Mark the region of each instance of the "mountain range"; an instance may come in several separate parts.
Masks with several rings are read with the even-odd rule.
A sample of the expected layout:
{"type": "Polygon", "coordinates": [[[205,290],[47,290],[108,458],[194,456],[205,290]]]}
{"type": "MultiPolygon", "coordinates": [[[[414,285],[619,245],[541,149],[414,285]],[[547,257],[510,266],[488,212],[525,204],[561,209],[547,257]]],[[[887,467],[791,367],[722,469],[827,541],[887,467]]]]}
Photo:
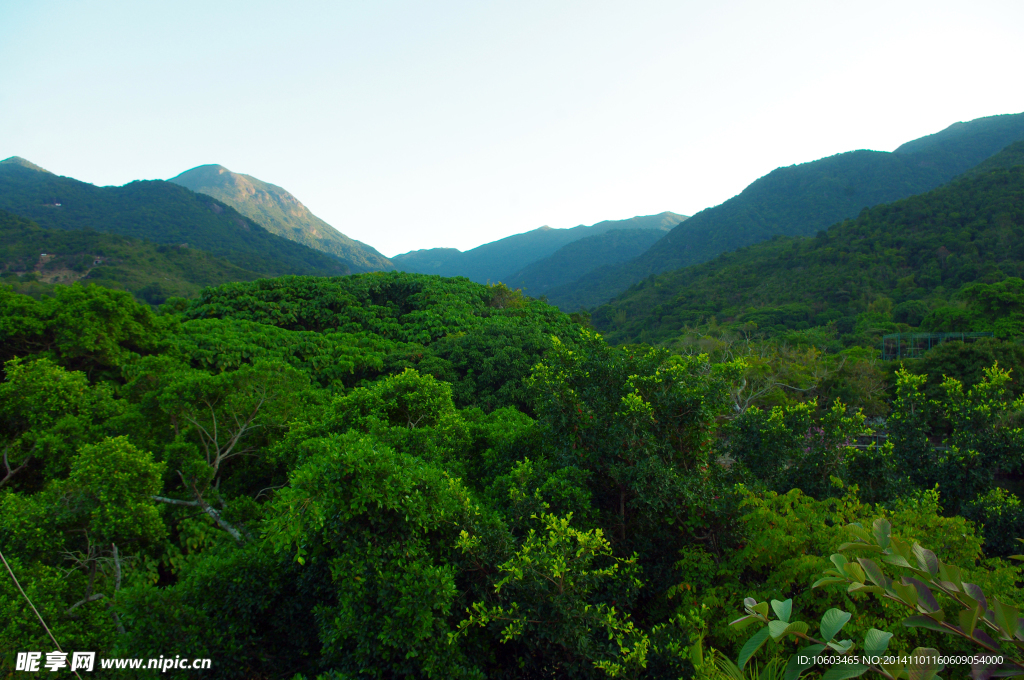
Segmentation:
{"type": "MultiPolygon", "coordinates": [[[[778,333],[832,325],[833,332],[869,345],[872,334],[910,330],[916,327],[949,332],[982,331],[1004,319],[965,316],[960,295],[967,285],[996,285],[1010,277],[1024,278],[1024,143],[1013,144],[951,182],[926,193],[864,210],[855,219],[843,221],[813,236],[776,238],[723,254],[706,263],[677,269],[643,280],[611,302],[593,311],[592,322],[613,342],[668,342],[686,329],[709,324],[741,327],[747,331],[778,333]]],[[[1019,291],[993,289],[992,310],[1020,301],[1019,291]]]]}
{"type": "Polygon", "coordinates": [[[604,303],[647,276],[707,261],[717,255],[781,235],[811,235],[839,221],[857,216],[862,209],[932,190],[1024,137],[1024,114],[1009,114],[956,123],[938,133],[907,142],[891,153],[865,150],[853,151],[798,165],[779,168],[749,185],[738,195],[720,205],[703,210],[673,229],[643,254],[627,262],[599,268],[570,283],[548,290],[549,301],[565,310],[591,307],[604,303]]]}
{"type": "Polygon", "coordinates": [[[239,268],[265,276],[278,276],[287,274],[338,275],[349,273],[349,268],[335,257],[273,234],[232,208],[213,198],[165,181],[135,181],[120,187],[100,187],[45,171],[21,159],[0,161],[0,209],[29,219],[44,229],[85,229],[166,244],[200,249],[228,261],[239,268]]]}
{"type": "Polygon", "coordinates": [[[271,233],[337,257],[354,273],[359,272],[394,269],[394,264],[373,248],[346,236],[309,211],[307,207],[285,189],[248,175],[235,173],[219,165],[202,165],[182,173],[167,181],[217,199],[255,222],[271,233]]]}
{"type": "Polygon", "coordinates": [[[624,220],[604,221],[591,226],[582,225],[567,229],[554,229],[547,226],[487,243],[464,252],[451,248],[439,248],[419,250],[395,256],[392,260],[397,268],[404,271],[445,276],[463,276],[480,283],[515,281],[515,275],[529,265],[553,255],[565,245],[589,237],[597,236],[613,230],[657,230],[665,232],[688,218],[671,212],[664,212],[656,215],[636,217],[624,220]]]}

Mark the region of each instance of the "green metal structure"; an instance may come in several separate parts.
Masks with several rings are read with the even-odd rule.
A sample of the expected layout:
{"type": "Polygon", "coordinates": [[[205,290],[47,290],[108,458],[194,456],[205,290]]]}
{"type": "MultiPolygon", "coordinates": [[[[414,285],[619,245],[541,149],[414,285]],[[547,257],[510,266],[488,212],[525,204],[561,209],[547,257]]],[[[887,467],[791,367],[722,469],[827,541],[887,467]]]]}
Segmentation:
{"type": "Polygon", "coordinates": [[[993,332],[951,332],[947,333],[900,333],[884,335],[882,341],[882,360],[894,360],[902,358],[918,358],[934,346],[951,341],[960,341],[967,342],[982,337],[991,337],[993,332]]]}

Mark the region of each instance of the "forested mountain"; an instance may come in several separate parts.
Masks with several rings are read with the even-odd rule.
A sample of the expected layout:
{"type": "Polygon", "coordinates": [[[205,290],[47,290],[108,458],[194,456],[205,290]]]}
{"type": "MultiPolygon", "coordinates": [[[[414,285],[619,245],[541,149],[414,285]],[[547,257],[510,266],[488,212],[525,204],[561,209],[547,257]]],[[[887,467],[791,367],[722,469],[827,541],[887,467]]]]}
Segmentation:
{"type": "Polygon", "coordinates": [[[348,237],[310,212],[298,199],[282,188],[251,176],[232,172],[219,165],[203,165],[184,172],[168,181],[185,187],[193,191],[211,196],[230,206],[259,224],[271,233],[336,256],[346,264],[352,272],[358,272],[393,269],[392,262],[371,247],[348,237]]]}
{"type": "Polygon", "coordinates": [[[52,284],[68,284],[78,281],[131,292],[140,299],[154,305],[162,304],[170,296],[193,297],[202,287],[237,281],[248,281],[260,278],[259,274],[238,268],[229,262],[194,248],[171,245],[159,245],[144,240],[97,232],[87,229],[75,230],[43,229],[28,220],[0,210],[0,280],[18,291],[36,295],[43,292],[52,292],[52,284]]]}
{"type": "MultiPolygon", "coordinates": [[[[963,177],[930,192],[863,211],[857,218],[839,223],[813,237],[782,237],[720,255],[715,260],[650,277],[593,313],[593,323],[614,342],[670,339],[686,326],[695,326],[713,319],[770,331],[795,330],[834,323],[839,333],[852,334],[860,325],[895,331],[899,324],[942,331],[992,330],[997,318],[971,318],[949,302],[968,284],[998,284],[1008,277],[1024,277],[1024,164],[1024,142],[1017,142],[963,177]]],[[[1012,298],[1015,293],[1008,290],[1001,293],[1012,298]]]]}
{"type": "MultiPolygon", "coordinates": [[[[520,288],[527,294],[534,297],[545,295],[554,287],[571,283],[599,266],[622,262],[638,256],[664,236],[667,230],[661,229],[639,229],[627,230],[615,229],[600,234],[573,241],[546,258],[532,263],[509,277],[507,283],[516,288],[520,288]]],[[[576,311],[564,307],[562,311],[576,311]]]]}
{"type": "Polygon", "coordinates": [[[16,156],[11,157],[0,161],[0,165],[7,164],[12,165],[16,165],[40,172],[49,173],[49,171],[23,158],[16,156]]]}
{"type": "Polygon", "coordinates": [[[397,268],[404,271],[449,276],[464,276],[479,283],[505,281],[528,265],[551,255],[568,243],[613,230],[668,230],[688,218],[669,212],[664,212],[656,215],[635,217],[627,220],[604,221],[588,227],[582,225],[567,229],[553,229],[546,226],[485,244],[464,252],[449,248],[438,248],[414,251],[396,256],[392,260],[397,268]]]}
{"type": "Polygon", "coordinates": [[[988,117],[953,125],[939,133],[904,144],[892,153],[861,150],[840,154],[804,164],[777,169],[752,183],[741,193],[718,206],[702,211],[678,226],[639,257],[627,263],[594,271],[575,283],[548,291],[549,300],[563,308],[591,307],[603,303],[646,276],[710,260],[716,255],[780,235],[794,236],[811,235],[839,221],[856,216],[863,208],[893,201],[933,189],[974,166],[1011,143],[1024,138],[1024,113],[988,117]]]}
{"type": "Polygon", "coordinates": [[[168,182],[158,181],[136,181],[120,187],[101,187],[30,168],[20,163],[2,163],[0,167],[0,209],[28,218],[46,229],[87,229],[177,246],[186,244],[227,260],[239,268],[269,276],[288,274],[335,275],[349,272],[347,267],[336,258],[273,234],[220,201],[168,182]]]}

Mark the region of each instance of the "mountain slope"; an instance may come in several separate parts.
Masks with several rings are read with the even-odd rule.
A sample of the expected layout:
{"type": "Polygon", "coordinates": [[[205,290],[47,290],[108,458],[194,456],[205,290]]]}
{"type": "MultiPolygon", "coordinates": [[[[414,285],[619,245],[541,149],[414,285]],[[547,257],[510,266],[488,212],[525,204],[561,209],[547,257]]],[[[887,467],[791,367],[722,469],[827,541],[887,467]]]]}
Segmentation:
{"type": "Polygon", "coordinates": [[[450,276],[464,276],[479,283],[494,282],[507,279],[528,265],[551,255],[568,243],[613,230],[634,229],[664,229],[673,227],[688,218],[669,212],[664,212],[656,215],[635,217],[626,220],[606,221],[590,226],[579,226],[567,229],[553,229],[547,226],[485,244],[464,252],[448,248],[439,248],[414,251],[391,258],[396,267],[402,271],[450,276]]]}
{"type": "Polygon", "coordinates": [[[268,276],[289,274],[336,275],[348,273],[346,266],[333,257],[272,234],[219,201],[171,183],[160,181],[136,181],[121,187],[99,187],[72,179],[30,169],[19,164],[0,164],[0,209],[31,219],[41,227],[59,229],[86,229],[144,239],[163,244],[186,245],[225,259],[242,269],[268,276]]]}
{"type": "Polygon", "coordinates": [[[271,233],[338,257],[354,272],[394,269],[392,263],[373,248],[346,236],[313,214],[294,196],[282,188],[251,176],[232,172],[219,165],[203,165],[184,172],[168,181],[217,199],[251,219],[271,233]]]}
{"type": "Polygon", "coordinates": [[[928,191],[952,179],[1017,140],[1024,139],[1024,114],[1011,114],[958,123],[938,133],[904,144],[893,153],[858,150],[807,163],[778,169],[752,183],[737,196],[716,207],[706,209],[683,222],[641,256],[623,265],[607,267],[582,277],[578,282],[549,291],[549,299],[563,308],[601,304],[646,276],[706,261],[722,253],[782,235],[811,235],[841,220],[855,217],[862,209],[928,191]]]}
{"type": "Polygon", "coordinates": [[[78,281],[129,291],[150,304],[160,304],[169,296],[192,297],[203,287],[236,281],[250,281],[259,278],[259,274],[241,269],[224,260],[195,249],[171,245],[158,245],[148,241],[87,230],[44,229],[24,218],[0,209],[0,281],[13,286],[18,292],[34,293],[38,287],[42,293],[46,284],[67,284],[78,281]]]}
{"type": "MultiPolygon", "coordinates": [[[[1024,277],[1024,165],[1017,164],[1024,156],[1024,142],[1018,142],[984,164],[989,172],[971,172],[938,189],[890,204],[876,206],[813,237],[781,237],[722,255],[709,262],[668,272],[637,284],[610,303],[595,310],[592,321],[613,343],[640,340],[663,341],[676,335],[684,327],[711,321],[744,323],[762,330],[798,330],[835,322],[840,333],[852,333],[860,326],[863,313],[873,310],[881,316],[870,323],[901,322],[915,327],[932,311],[943,307],[962,286],[977,282],[993,284],[1009,276],[1024,277]]],[[[938,322],[936,330],[962,331],[970,328],[945,328],[938,322]]]]}
{"type": "MultiPolygon", "coordinates": [[[[544,295],[554,287],[570,283],[598,267],[621,262],[637,257],[665,235],[665,229],[638,229],[626,230],[616,229],[568,243],[548,257],[531,264],[509,277],[508,284],[533,297],[544,295]]],[[[574,309],[562,308],[569,313],[574,309]]]]}
{"type": "Polygon", "coordinates": [[[51,174],[49,171],[23,158],[17,156],[13,156],[0,161],[0,165],[5,164],[16,165],[40,172],[51,174]]]}

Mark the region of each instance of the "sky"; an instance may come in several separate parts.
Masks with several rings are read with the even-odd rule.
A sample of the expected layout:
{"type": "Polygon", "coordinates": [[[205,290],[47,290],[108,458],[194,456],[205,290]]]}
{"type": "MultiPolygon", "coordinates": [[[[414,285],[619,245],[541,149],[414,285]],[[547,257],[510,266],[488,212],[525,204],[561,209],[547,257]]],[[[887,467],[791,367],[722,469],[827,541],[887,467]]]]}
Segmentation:
{"type": "Polygon", "coordinates": [[[527,0],[267,2],[262,0],[149,2],[0,0],[0,158],[19,155],[51,171],[99,185],[121,185],[137,179],[167,179],[198,165],[215,163],[284,187],[332,226],[389,256],[429,247],[469,248],[544,225],[559,228],[670,211],[688,215],[721,203],[773,169],[856,149],[893,150],[902,143],[978,117],[1024,111],[1021,69],[1024,64],[1024,2],[1017,0],[844,2],[527,0]]]}

